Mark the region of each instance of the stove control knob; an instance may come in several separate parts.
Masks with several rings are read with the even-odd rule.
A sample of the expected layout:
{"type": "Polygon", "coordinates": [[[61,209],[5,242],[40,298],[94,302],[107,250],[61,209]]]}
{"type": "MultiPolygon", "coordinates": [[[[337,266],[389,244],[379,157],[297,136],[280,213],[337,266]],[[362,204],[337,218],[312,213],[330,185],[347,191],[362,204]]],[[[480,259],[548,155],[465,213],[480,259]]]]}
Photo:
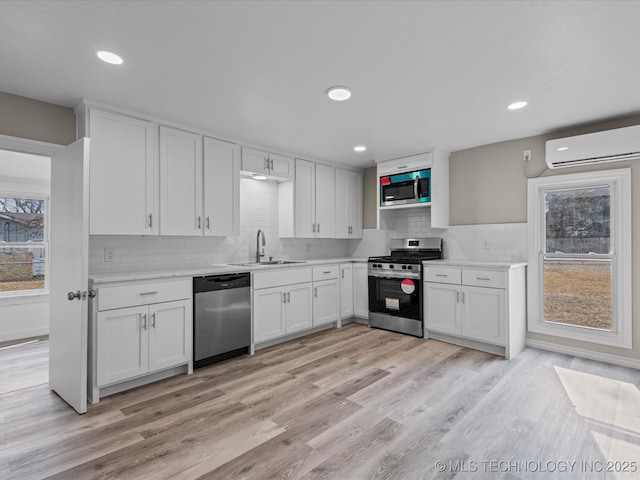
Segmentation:
{"type": "Polygon", "coordinates": [[[407,269],[407,266],[406,265],[402,265],[402,269],[405,270],[407,269]]]}
{"type": "Polygon", "coordinates": [[[389,268],[393,268],[392,269],[396,267],[392,264],[391,265],[390,263],[389,268]]]}
{"type": "Polygon", "coordinates": [[[407,267],[409,270],[412,270],[413,268],[411,265],[407,267]]]}

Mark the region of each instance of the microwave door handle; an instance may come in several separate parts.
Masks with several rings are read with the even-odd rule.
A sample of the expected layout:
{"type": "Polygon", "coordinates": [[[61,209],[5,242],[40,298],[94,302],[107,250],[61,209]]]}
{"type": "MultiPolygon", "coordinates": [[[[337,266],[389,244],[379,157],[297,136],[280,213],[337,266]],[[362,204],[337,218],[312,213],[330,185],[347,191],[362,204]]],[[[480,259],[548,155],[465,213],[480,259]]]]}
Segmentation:
{"type": "Polygon", "coordinates": [[[420,200],[419,193],[419,177],[416,177],[414,180],[414,197],[416,201],[418,201],[420,200]]]}

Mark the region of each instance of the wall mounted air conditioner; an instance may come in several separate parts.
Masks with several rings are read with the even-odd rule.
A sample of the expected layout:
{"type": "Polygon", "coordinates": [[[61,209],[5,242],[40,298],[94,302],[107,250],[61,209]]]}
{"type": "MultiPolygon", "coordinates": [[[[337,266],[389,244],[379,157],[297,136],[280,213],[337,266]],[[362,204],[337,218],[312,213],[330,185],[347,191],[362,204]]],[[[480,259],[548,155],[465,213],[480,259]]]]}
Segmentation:
{"type": "Polygon", "coordinates": [[[575,166],[597,164],[601,163],[628,160],[640,159],[640,125],[626,127],[546,141],[546,162],[549,168],[563,168],[575,166]]]}

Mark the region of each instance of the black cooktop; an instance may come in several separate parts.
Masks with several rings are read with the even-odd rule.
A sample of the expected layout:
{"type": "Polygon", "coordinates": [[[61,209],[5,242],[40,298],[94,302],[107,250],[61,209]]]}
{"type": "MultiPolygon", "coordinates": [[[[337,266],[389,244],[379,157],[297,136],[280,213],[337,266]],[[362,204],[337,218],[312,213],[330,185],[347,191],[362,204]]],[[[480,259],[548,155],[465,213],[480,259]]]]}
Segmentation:
{"type": "Polygon", "coordinates": [[[441,259],[442,255],[440,251],[436,252],[399,252],[395,255],[392,251],[392,255],[386,256],[369,257],[368,262],[374,262],[399,263],[412,264],[418,264],[423,261],[441,259]]]}

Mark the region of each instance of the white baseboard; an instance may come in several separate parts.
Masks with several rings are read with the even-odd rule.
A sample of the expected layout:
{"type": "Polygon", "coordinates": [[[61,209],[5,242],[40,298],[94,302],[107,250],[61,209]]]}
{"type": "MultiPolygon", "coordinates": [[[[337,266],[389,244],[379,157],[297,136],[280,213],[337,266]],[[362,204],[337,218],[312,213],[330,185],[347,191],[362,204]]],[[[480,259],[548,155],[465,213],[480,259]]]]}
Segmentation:
{"type": "Polygon", "coordinates": [[[640,359],[636,359],[609,354],[573,347],[532,339],[527,339],[526,345],[530,347],[541,349],[588,359],[636,369],[640,369],[640,359]]]}

